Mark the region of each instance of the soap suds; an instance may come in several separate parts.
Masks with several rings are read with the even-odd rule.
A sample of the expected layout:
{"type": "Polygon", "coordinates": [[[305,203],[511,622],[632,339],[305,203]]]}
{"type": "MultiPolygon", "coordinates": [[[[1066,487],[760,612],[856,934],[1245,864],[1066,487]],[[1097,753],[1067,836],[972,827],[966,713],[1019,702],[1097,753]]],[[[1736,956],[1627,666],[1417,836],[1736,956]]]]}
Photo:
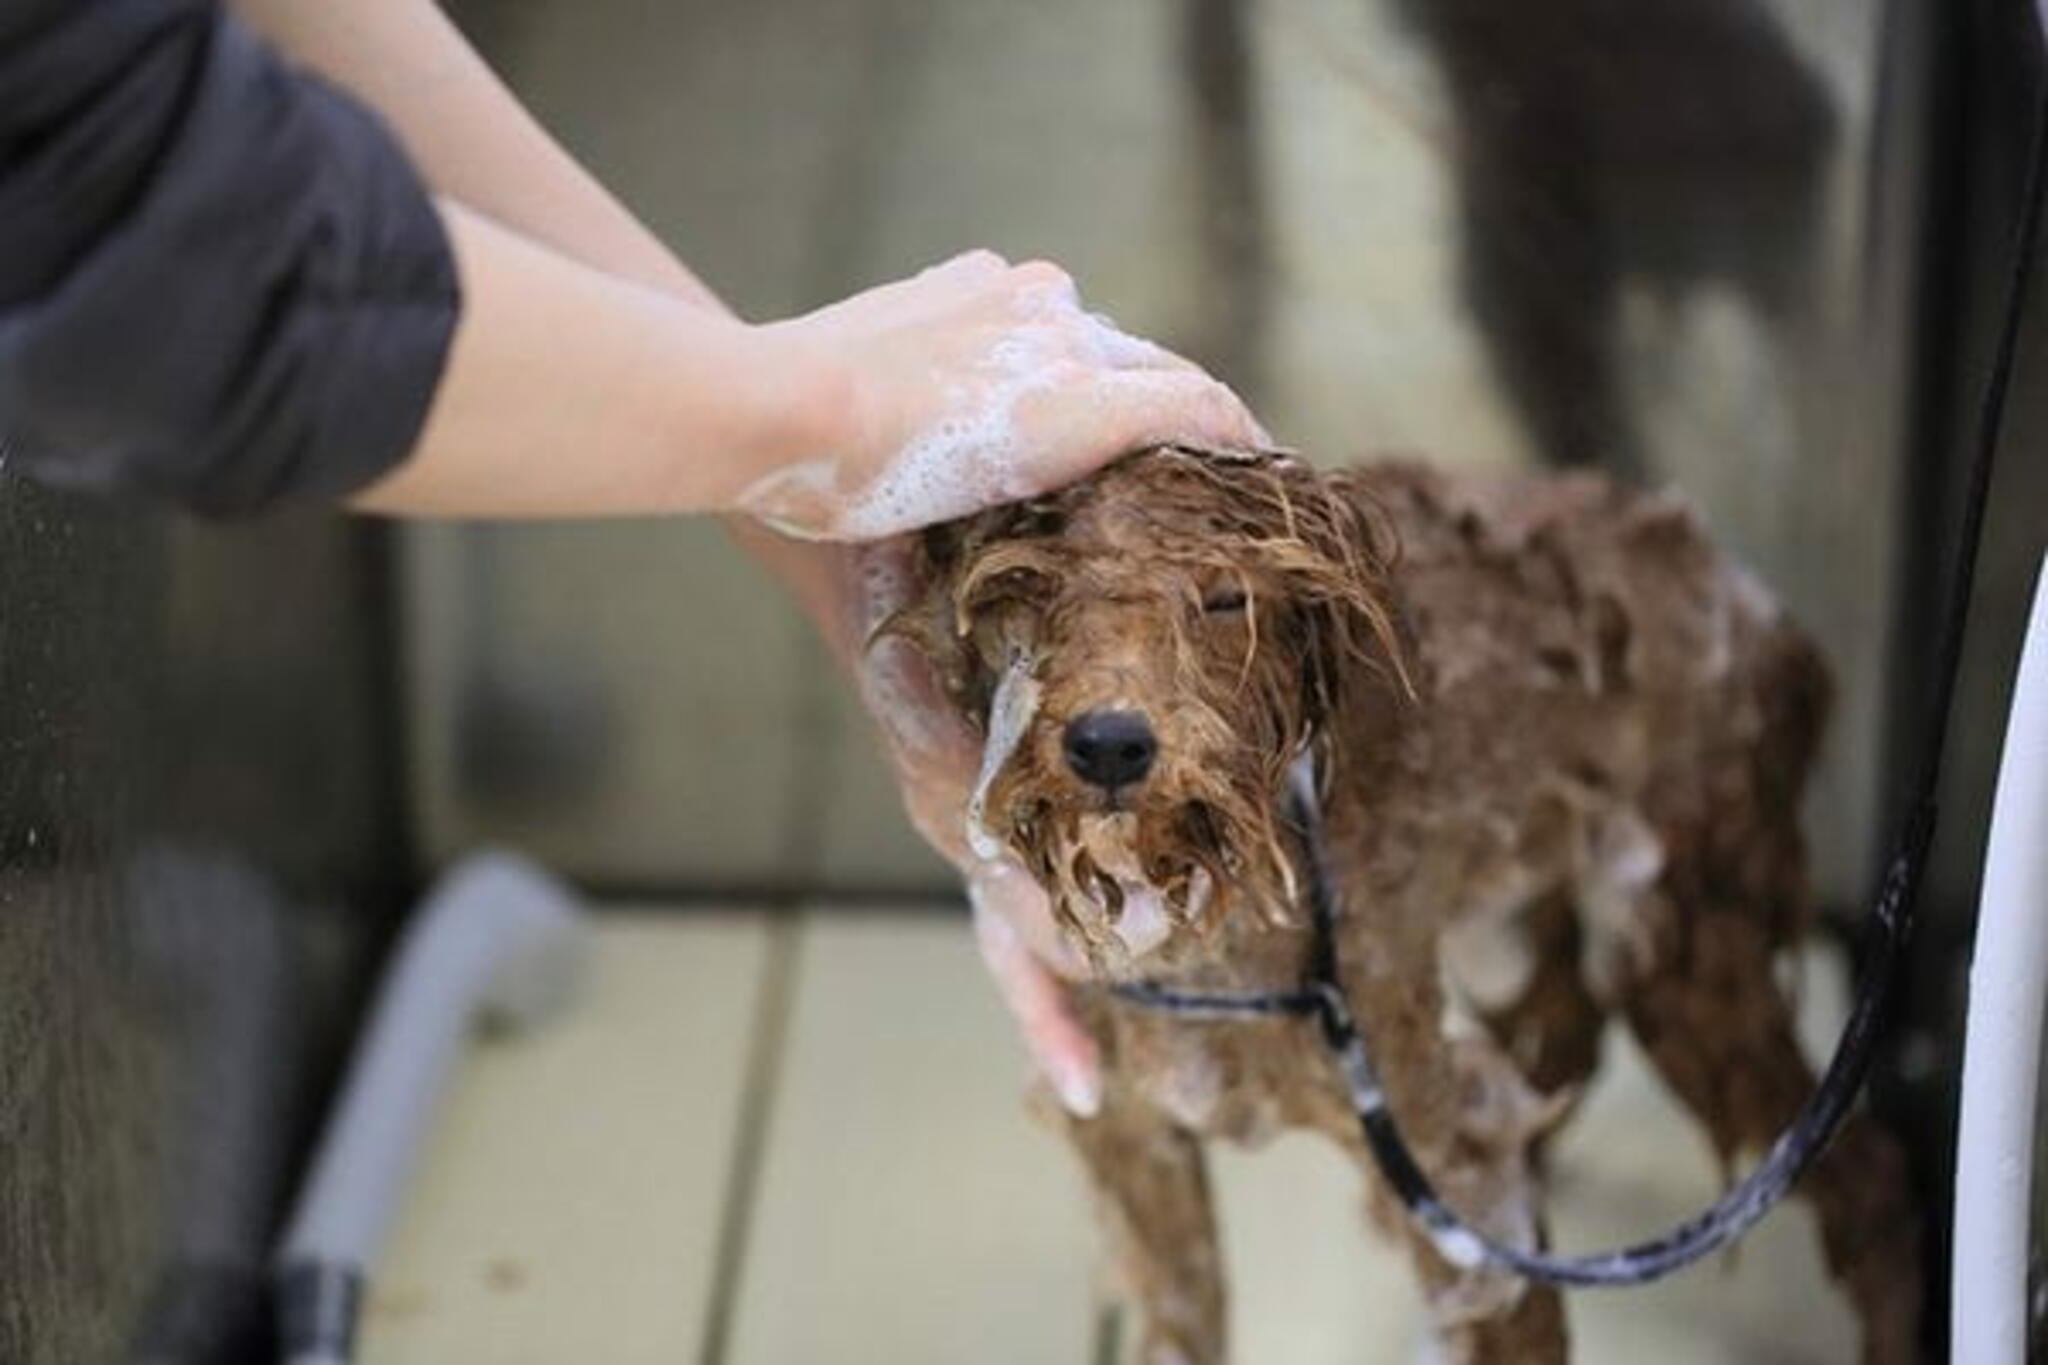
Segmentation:
{"type": "Polygon", "coordinates": [[[1083,336],[1089,357],[1106,366],[1119,369],[1168,369],[1184,363],[1163,347],[1121,330],[1105,313],[1091,313],[1086,316],[1087,329],[1083,336]]]}
{"type": "Polygon", "coordinates": [[[986,825],[986,798],[993,781],[1019,745],[1038,709],[1039,687],[1033,674],[1031,657],[1020,650],[1012,655],[997,685],[990,706],[987,737],[980,767],[966,813],[966,837],[977,857],[995,859],[1002,853],[1003,841],[986,825]]]}
{"type": "Polygon", "coordinates": [[[1474,1233],[1461,1226],[1454,1225],[1429,1229],[1431,1242],[1440,1255],[1449,1263],[1463,1269],[1477,1269],[1486,1264],[1487,1256],[1484,1244],[1474,1233]]]}
{"type": "MultiPolygon", "coordinates": [[[[864,702],[888,731],[895,744],[910,756],[935,760],[957,746],[966,734],[939,693],[925,657],[906,640],[886,638],[874,642],[859,657],[857,675],[864,702]]],[[[857,555],[856,639],[866,642],[881,624],[911,600],[915,589],[909,541],[892,541],[861,548],[857,555]]]]}
{"type": "Polygon", "coordinates": [[[1034,490],[1019,471],[1024,452],[1015,417],[1020,402],[1057,384],[1064,348],[1055,327],[1032,324],[1012,330],[993,345],[969,381],[944,385],[936,419],[914,433],[863,485],[847,486],[846,460],[829,456],[798,462],[761,478],[740,493],[739,507],[782,532],[799,538],[868,540],[959,517],[988,506],[1020,498],[1034,490]]]}
{"type": "Polygon", "coordinates": [[[787,535],[804,539],[870,540],[959,517],[1040,491],[1027,470],[1034,442],[1019,430],[1019,409],[1028,399],[1078,381],[1100,388],[1111,383],[1124,400],[1142,400],[1147,381],[1186,371],[1186,364],[1154,344],[1123,332],[1101,314],[1082,314],[1070,285],[1028,291],[1018,306],[1023,323],[1003,333],[963,378],[941,383],[936,414],[866,479],[841,456],[826,455],[788,465],[753,482],[737,498],[738,507],[787,535]],[[1086,369],[1107,372],[1088,377],[1086,369]]]}
{"type": "Polygon", "coordinates": [[[1172,923],[1167,913],[1163,895],[1148,883],[1121,883],[1124,899],[1122,911],[1115,925],[1115,931],[1133,959],[1147,954],[1164,942],[1171,931],[1172,923]]]}

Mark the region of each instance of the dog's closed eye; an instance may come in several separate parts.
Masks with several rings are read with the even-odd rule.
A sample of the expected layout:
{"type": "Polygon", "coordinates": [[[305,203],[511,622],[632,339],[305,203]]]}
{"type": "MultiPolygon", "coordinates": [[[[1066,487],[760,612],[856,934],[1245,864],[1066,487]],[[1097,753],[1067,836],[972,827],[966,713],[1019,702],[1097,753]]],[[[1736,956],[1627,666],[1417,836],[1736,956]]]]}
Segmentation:
{"type": "Polygon", "coordinates": [[[1246,609],[1248,602],[1247,594],[1241,586],[1212,588],[1203,595],[1202,608],[1205,613],[1217,615],[1241,613],[1246,609]]]}
{"type": "Polygon", "coordinates": [[[1018,547],[1010,547],[1008,552],[1000,551],[989,554],[968,576],[959,591],[961,604],[970,613],[982,611],[1004,602],[1041,605],[1056,594],[1059,588],[1059,578],[1033,555],[1018,547]]]}

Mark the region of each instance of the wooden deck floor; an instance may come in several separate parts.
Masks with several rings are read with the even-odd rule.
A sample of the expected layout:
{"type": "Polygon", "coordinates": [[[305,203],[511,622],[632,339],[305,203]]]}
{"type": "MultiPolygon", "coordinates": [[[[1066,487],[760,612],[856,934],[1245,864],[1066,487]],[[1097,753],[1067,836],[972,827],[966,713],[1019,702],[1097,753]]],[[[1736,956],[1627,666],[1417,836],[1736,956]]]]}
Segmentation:
{"type": "MultiPolygon", "coordinates": [[[[371,1294],[362,1358],[366,1365],[830,1365],[1114,1361],[1113,1317],[1099,1308],[1094,1241],[1079,1176],[1063,1147],[1022,1112],[1023,1058],[958,918],[821,909],[794,918],[638,909],[604,913],[585,993],[570,1013],[529,1037],[478,1039],[448,1101],[371,1294]]],[[[1287,1138],[1261,1153],[1219,1152],[1214,1163],[1232,1276],[1238,1365],[1367,1365],[1419,1359],[1418,1310],[1399,1259],[1361,1228],[1355,1173],[1319,1143],[1287,1138]]],[[[1808,1216],[1794,1208],[1775,1215],[1734,1256],[1642,1292],[1581,1294],[1570,1307],[1580,1361],[1668,1365],[1852,1361],[1854,1324],[1823,1277],[1808,1216]]],[[[1621,1047],[1559,1155],[1558,1242],[1582,1248],[1648,1232],[1712,1195],[1716,1178],[1704,1147],[1625,1047],[1621,1047]]],[[[1839,1011],[1839,989],[1816,967],[1811,1009],[1822,1031],[1839,1011]]]]}

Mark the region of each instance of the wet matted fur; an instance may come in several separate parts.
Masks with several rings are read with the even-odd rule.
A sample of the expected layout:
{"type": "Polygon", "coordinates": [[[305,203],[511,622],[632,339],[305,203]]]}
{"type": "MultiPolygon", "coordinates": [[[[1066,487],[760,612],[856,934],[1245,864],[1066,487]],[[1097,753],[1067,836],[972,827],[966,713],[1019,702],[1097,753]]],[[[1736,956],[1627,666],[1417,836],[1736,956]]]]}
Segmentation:
{"type": "MultiPolygon", "coordinates": [[[[1828,687],[1819,657],[1756,583],[1713,549],[1681,501],[1627,491],[1596,475],[1485,480],[1394,462],[1326,474],[1285,456],[1238,457],[1164,448],[1126,459],[1073,489],[934,529],[922,541],[929,592],[882,628],[931,658],[951,699],[988,737],[971,819],[983,853],[1005,850],[1033,871],[1100,979],[1144,979],[1195,989],[1287,989],[1299,983],[1310,941],[1293,854],[1279,824],[1287,766],[1313,755],[1344,912],[1337,951],[1347,992],[1409,1141],[1450,1202],[1491,1235],[1533,1247],[1543,1240],[1541,1148],[1595,1068],[1607,1019],[1622,1019],[1728,1164],[1764,1147],[1812,1089],[1774,967],[1802,930],[1807,896],[1797,803],[1824,722],[1828,687]],[[1149,762],[1131,781],[1084,780],[1071,754],[1073,721],[1110,713],[1144,718],[1149,762]]],[[[1119,1275],[1142,1313],[1149,1361],[1215,1362],[1225,1358],[1223,1287],[1199,1141],[1259,1141],[1285,1126],[1321,1130],[1356,1157],[1383,1223],[1401,1230],[1452,1360],[1563,1361],[1567,1349],[1558,1295],[1497,1272],[1458,1270],[1404,1226],[1370,1168],[1341,1082],[1310,1021],[1190,1022],[1078,988],[1074,996],[1105,1057],[1104,1104],[1097,1117],[1059,1119],[1091,1172],[1119,1275]]],[[[1920,1295],[1916,1225],[1899,1150],[1866,1119],[1853,1119],[1799,1189],[1818,1206],[1828,1262],[1863,1317],[1867,1362],[1911,1361],[1920,1295]]]]}

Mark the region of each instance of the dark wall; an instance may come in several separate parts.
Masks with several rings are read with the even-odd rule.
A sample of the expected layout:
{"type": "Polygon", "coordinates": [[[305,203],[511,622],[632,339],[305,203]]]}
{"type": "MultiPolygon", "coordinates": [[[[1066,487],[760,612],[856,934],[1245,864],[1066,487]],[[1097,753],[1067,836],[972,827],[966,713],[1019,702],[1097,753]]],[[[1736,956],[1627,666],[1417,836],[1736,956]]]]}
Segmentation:
{"type": "MultiPolygon", "coordinates": [[[[1914,331],[1919,339],[1918,421],[1897,597],[1900,623],[1893,660],[1896,696],[1890,808],[1895,815],[1924,739],[1934,661],[1957,551],[1957,531],[1988,373],[2005,306],[2030,144],[2048,84],[2032,0],[1974,0],[1954,6],[1894,5],[1917,22],[1905,37],[1939,73],[1923,118],[1933,142],[1929,174],[1910,187],[1915,201],[1904,215],[1924,228],[1928,286],[1914,331]]],[[[2022,635],[2048,535],[2048,274],[2036,242],[2036,274],[2027,298],[2015,373],[1988,511],[1939,793],[1941,823],[1920,902],[1921,929],[1908,967],[1909,992],[1873,1095],[1911,1137],[1925,1196],[1937,1214],[1933,1321],[1946,1322],[1947,1213],[1953,1185],[1954,1145],[1967,975],[1990,806],[2022,635]]]]}
{"type": "Polygon", "coordinates": [[[247,1330],[261,1252],[331,1068],[404,862],[376,532],[332,517],[295,516],[244,528],[208,528],[130,509],[57,497],[0,473],[0,1360],[10,1365],[74,1365],[111,1359],[243,1359],[224,1338],[247,1330]]]}

